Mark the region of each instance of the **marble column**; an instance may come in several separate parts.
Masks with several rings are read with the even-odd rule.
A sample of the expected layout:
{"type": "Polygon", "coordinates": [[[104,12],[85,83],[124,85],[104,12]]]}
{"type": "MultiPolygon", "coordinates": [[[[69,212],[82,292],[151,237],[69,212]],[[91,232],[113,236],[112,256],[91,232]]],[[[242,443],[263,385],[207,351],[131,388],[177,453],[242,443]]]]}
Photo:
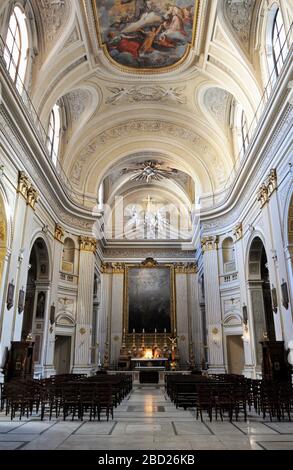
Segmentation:
{"type": "Polygon", "coordinates": [[[124,280],[124,268],[118,269],[120,268],[113,268],[112,283],[112,297],[111,316],[111,320],[110,353],[110,363],[113,367],[118,366],[119,357],[122,344],[123,320],[123,302],[124,280]]]}
{"type": "Polygon", "coordinates": [[[238,223],[235,227],[234,232],[234,238],[235,258],[237,261],[237,267],[240,291],[240,299],[241,313],[244,306],[247,310],[249,319],[246,325],[243,323],[243,336],[244,358],[245,362],[244,367],[243,374],[248,377],[252,378],[254,375],[254,369],[255,363],[253,351],[254,338],[253,321],[251,308],[248,307],[250,301],[247,290],[246,276],[245,255],[243,243],[243,230],[242,223],[238,223]]]}
{"type": "Polygon", "coordinates": [[[278,309],[279,311],[283,338],[287,346],[289,341],[293,339],[293,322],[292,291],[291,294],[291,299],[288,306],[283,304],[282,292],[281,285],[286,282],[289,296],[290,298],[290,288],[293,288],[290,282],[290,273],[287,266],[286,255],[284,248],[284,241],[282,232],[281,219],[282,221],[278,196],[278,191],[274,191],[271,195],[268,207],[270,218],[270,224],[274,250],[276,251],[272,251],[272,259],[273,259],[276,276],[276,284],[278,299],[278,309]]]}
{"type": "Polygon", "coordinates": [[[187,274],[183,272],[177,271],[175,275],[176,291],[176,301],[177,323],[177,335],[178,337],[177,344],[180,362],[181,366],[186,366],[189,361],[189,317],[188,304],[188,291],[187,274]]]}
{"type": "Polygon", "coordinates": [[[83,236],[79,238],[80,244],[79,271],[79,279],[77,303],[77,312],[76,325],[75,344],[73,373],[90,373],[93,368],[91,361],[93,310],[93,298],[94,280],[95,262],[96,240],[92,238],[83,236]]]}
{"type": "Polygon", "coordinates": [[[204,266],[205,282],[206,321],[207,322],[208,338],[209,373],[225,373],[223,345],[222,317],[219,284],[218,247],[218,236],[207,236],[202,239],[203,261],[204,266]]]}
{"type": "MultiPolygon", "coordinates": [[[[51,293],[47,310],[49,312],[48,315],[50,318],[51,306],[54,310],[55,307],[55,315],[57,314],[58,302],[58,288],[60,280],[60,265],[62,257],[64,236],[64,229],[58,224],[55,225],[53,252],[52,260],[53,264],[52,269],[51,290],[51,293]]],[[[47,377],[54,375],[55,371],[54,361],[55,339],[55,323],[51,323],[49,318],[46,325],[47,327],[47,334],[45,338],[44,351],[44,375],[47,377]]]]}

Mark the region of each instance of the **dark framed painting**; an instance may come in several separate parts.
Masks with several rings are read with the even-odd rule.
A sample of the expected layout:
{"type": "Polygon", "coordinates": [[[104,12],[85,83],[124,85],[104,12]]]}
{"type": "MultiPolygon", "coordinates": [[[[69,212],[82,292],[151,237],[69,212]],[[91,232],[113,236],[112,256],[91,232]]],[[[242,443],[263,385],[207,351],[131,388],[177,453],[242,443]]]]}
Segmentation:
{"type": "Polygon", "coordinates": [[[195,39],[200,0],[174,0],[170,2],[163,0],[92,0],[99,43],[103,48],[105,54],[112,63],[138,71],[164,71],[180,64],[187,58],[195,39]]]}
{"type": "Polygon", "coordinates": [[[125,270],[125,280],[124,325],[128,333],[132,333],[134,329],[136,333],[141,333],[144,328],[145,333],[154,333],[155,330],[160,333],[173,331],[173,327],[175,323],[174,281],[174,270],[173,266],[165,265],[160,266],[148,267],[134,265],[132,266],[127,266],[125,270]]]}
{"type": "Polygon", "coordinates": [[[7,309],[9,310],[13,307],[14,303],[14,296],[15,286],[12,281],[10,284],[9,282],[7,293],[7,309]]]}

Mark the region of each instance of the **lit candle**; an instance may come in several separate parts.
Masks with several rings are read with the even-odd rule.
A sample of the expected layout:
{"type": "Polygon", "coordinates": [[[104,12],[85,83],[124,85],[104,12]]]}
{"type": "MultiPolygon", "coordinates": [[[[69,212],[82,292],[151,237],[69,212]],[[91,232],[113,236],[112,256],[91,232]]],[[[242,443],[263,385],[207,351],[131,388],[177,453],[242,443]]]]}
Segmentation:
{"type": "Polygon", "coordinates": [[[155,333],[157,333],[157,329],[155,329],[155,333]]]}
{"type": "Polygon", "coordinates": [[[135,329],[133,329],[133,333],[135,334],[135,329]]]}
{"type": "Polygon", "coordinates": [[[143,327],[143,335],[145,333],[145,329],[143,327]]]}
{"type": "Polygon", "coordinates": [[[166,328],[164,328],[164,333],[166,333],[166,328]]]}

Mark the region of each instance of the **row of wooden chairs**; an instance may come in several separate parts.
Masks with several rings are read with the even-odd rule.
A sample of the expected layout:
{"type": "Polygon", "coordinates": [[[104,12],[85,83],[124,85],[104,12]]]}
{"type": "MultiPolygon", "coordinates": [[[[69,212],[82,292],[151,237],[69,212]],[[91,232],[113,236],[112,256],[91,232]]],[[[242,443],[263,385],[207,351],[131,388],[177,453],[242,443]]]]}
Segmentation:
{"type": "Polygon", "coordinates": [[[77,416],[81,421],[84,417],[85,413],[89,413],[90,420],[97,418],[101,420],[101,413],[105,412],[107,419],[111,416],[113,420],[113,409],[119,405],[124,397],[129,394],[132,388],[132,377],[127,375],[102,375],[89,378],[79,374],[69,374],[65,376],[54,376],[50,378],[39,380],[20,380],[14,381],[4,384],[1,396],[1,406],[2,412],[5,408],[6,415],[10,414],[12,421],[19,412],[19,420],[24,416],[28,417],[34,413],[39,414],[42,421],[48,413],[49,419],[52,419],[53,412],[57,419],[62,413],[64,421],[70,414],[73,420],[77,416]]]}
{"type": "Polygon", "coordinates": [[[227,412],[230,422],[234,417],[237,421],[240,414],[243,414],[244,420],[247,421],[247,412],[253,410],[265,419],[268,414],[271,421],[274,418],[278,420],[285,419],[291,420],[291,414],[293,410],[293,389],[291,383],[281,383],[267,382],[263,380],[254,380],[232,374],[221,374],[208,377],[176,375],[166,376],[166,392],[176,407],[182,407],[186,409],[191,407],[196,409],[196,416],[203,420],[203,416],[202,412],[206,411],[211,422],[213,415],[217,418],[220,417],[223,421],[223,417],[227,412]]]}

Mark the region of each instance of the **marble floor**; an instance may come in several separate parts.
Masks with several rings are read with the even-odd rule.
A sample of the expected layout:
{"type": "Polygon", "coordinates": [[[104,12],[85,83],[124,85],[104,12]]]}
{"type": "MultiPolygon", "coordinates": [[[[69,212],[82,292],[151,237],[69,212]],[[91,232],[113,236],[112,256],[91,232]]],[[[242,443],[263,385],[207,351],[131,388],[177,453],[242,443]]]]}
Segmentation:
{"type": "Polygon", "coordinates": [[[176,409],[166,396],[163,388],[147,385],[133,388],[132,392],[114,412],[114,420],[107,422],[104,416],[100,422],[79,421],[76,419],[72,422],[69,417],[65,422],[61,419],[49,421],[47,417],[42,422],[38,416],[33,416],[29,419],[15,420],[11,422],[4,414],[0,412],[0,450],[136,450],[271,450],[293,450],[293,422],[275,422],[265,421],[256,415],[250,414],[246,423],[242,420],[231,423],[227,420],[210,422],[206,416],[203,422],[196,420],[194,409],[186,410],[176,409]]]}

